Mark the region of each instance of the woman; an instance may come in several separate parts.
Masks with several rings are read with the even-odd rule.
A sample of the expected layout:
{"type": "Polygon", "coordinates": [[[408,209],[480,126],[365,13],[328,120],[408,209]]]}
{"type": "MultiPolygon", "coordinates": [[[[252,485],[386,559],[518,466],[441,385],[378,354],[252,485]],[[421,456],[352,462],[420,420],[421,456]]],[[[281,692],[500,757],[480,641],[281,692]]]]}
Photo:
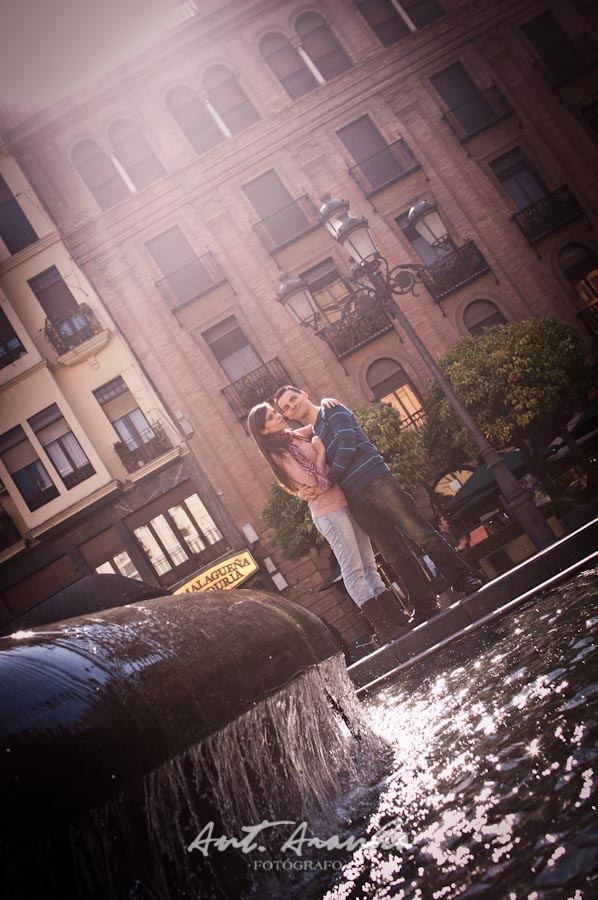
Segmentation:
{"type": "MultiPolygon", "coordinates": [[[[370,540],[352,517],[345,497],[340,487],[329,482],[326,477],[325,451],[322,441],[318,437],[311,438],[312,429],[310,425],[294,430],[287,429],[285,418],[269,403],[261,403],[250,411],[247,422],[250,433],[273,471],[278,483],[291,494],[301,497],[301,488],[316,485],[326,490],[308,504],[315,527],[328,541],[337,559],[347,591],[360,610],[360,616],[370,631],[376,629],[381,639],[391,639],[388,623],[378,599],[382,594],[387,605],[388,601],[395,603],[378,572],[370,540]]],[[[396,636],[396,626],[392,636],[396,636]]]]}

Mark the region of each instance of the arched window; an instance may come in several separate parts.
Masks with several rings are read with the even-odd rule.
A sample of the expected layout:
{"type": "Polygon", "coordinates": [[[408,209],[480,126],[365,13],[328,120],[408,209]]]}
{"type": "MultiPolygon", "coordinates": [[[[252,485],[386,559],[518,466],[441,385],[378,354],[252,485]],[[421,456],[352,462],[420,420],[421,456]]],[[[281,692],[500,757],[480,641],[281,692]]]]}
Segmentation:
{"type": "Polygon", "coordinates": [[[317,87],[317,82],[313,74],[307,67],[298,52],[284,35],[277,33],[270,33],[264,37],[260,43],[260,52],[287,93],[293,99],[297,99],[317,87]]]}
{"type": "Polygon", "coordinates": [[[381,402],[392,405],[400,415],[405,428],[416,428],[423,424],[423,413],[421,401],[414,387],[403,369],[395,360],[388,358],[382,358],[375,361],[369,368],[366,375],[366,380],[376,399],[381,402]]]}
{"type": "Polygon", "coordinates": [[[236,78],[230,70],[223,66],[213,66],[204,73],[203,83],[208,95],[210,102],[233,136],[259,120],[257,112],[239,85],[236,78]]]}
{"type": "Polygon", "coordinates": [[[164,168],[153,152],[145,137],[135,123],[128,120],[119,120],[112,125],[109,132],[109,136],[115,155],[138,190],[142,189],[164,175],[164,168]]]}
{"type": "Polygon", "coordinates": [[[500,310],[493,302],[483,299],[479,299],[474,301],[467,306],[464,312],[463,318],[465,326],[471,335],[479,335],[488,327],[496,325],[502,325],[506,324],[507,320],[500,310]]]}
{"type": "Polygon", "coordinates": [[[129,196],[130,192],[110,157],[105,153],[97,143],[91,140],[84,140],[75,145],[72,152],[72,162],[102,210],[106,210],[129,196]]]}
{"type": "Polygon", "coordinates": [[[198,155],[204,153],[224,140],[224,134],[207,110],[206,106],[194,92],[188,86],[179,86],[172,89],[166,97],[166,104],[170,112],[198,155]]]}
{"type": "Polygon", "coordinates": [[[296,22],[296,30],[301,40],[303,48],[325,80],[330,80],[352,67],[352,63],[321,15],[314,13],[307,13],[300,16],[296,22]]]}
{"type": "Polygon", "coordinates": [[[357,5],[358,10],[385,47],[391,46],[410,34],[411,30],[398,13],[391,0],[360,0],[357,5]]]}
{"type": "Polygon", "coordinates": [[[558,264],[564,276],[576,292],[581,301],[580,306],[587,308],[598,302],[598,258],[595,253],[586,246],[576,243],[565,246],[558,255],[558,264]]]}

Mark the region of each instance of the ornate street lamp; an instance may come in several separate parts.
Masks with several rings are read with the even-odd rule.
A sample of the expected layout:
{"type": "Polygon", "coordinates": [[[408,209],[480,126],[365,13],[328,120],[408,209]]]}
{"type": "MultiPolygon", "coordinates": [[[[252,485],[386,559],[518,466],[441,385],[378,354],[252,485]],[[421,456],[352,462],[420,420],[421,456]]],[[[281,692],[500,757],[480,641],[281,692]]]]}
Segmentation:
{"type": "Polygon", "coordinates": [[[438,213],[436,204],[426,200],[421,201],[415,201],[413,205],[410,209],[407,218],[408,224],[414,227],[417,233],[432,247],[440,247],[445,246],[449,238],[448,231],[438,213]]]}
{"type": "MultiPolygon", "coordinates": [[[[473,438],[485,463],[492,473],[511,512],[537,548],[542,549],[554,541],[555,537],[542,513],[537,509],[529,493],[521,487],[496,450],[489,442],[443,373],[394,298],[409,294],[416,296],[416,285],[420,282],[423,265],[402,264],[392,267],[379,252],[371,235],[367,218],[350,216],[348,202],[324,197],[325,201],[320,211],[320,221],[349,253],[353,263],[350,277],[356,288],[345,301],[342,314],[343,319],[350,313],[359,316],[364,306],[364,296],[369,299],[372,308],[383,310],[392,320],[397,330],[399,326],[408,337],[426,365],[432,376],[473,438]]],[[[327,334],[320,310],[307,285],[302,279],[291,279],[284,274],[277,300],[290,309],[296,320],[326,340],[327,334]]],[[[413,204],[413,224],[429,230],[425,240],[446,241],[446,231],[433,205],[425,201],[413,204]]]]}

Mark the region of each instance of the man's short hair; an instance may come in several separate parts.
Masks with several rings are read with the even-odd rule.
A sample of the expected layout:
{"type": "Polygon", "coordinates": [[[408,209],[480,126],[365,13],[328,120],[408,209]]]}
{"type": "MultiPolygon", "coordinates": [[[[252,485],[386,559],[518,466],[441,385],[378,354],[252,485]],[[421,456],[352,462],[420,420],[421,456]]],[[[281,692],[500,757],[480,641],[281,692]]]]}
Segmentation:
{"type": "Polygon", "coordinates": [[[277,389],[272,399],[274,403],[278,406],[278,402],[283,393],[290,391],[300,394],[302,390],[293,385],[287,384],[277,389]]]}

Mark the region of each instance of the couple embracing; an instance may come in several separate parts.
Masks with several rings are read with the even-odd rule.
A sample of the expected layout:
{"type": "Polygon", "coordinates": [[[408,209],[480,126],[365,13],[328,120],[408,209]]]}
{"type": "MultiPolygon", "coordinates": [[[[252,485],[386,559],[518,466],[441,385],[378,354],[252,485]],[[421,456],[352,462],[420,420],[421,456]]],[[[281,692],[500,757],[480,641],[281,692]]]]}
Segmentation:
{"type": "Polygon", "coordinates": [[[313,404],[304,390],[286,384],[276,392],[273,404],[262,403],[252,409],[248,417],[249,430],[280,484],[291,493],[307,501],[316,529],[327,539],[338,561],[347,592],[359,608],[360,617],[372,635],[385,642],[433,617],[441,610],[430,583],[404,539],[404,534],[424,550],[457,593],[470,594],[481,587],[481,582],[454,550],[423,516],[414,500],[399,484],[375,446],[368,439],[351,411],[335,400],[323,400],[320,406],[313,404]],[[386,588],[377,571],[371,541],[400,577],[415,611],[410,619],[400,608],[393,593],[386,588]],[[294,430],[288,429],[287,420],[300,421],[304,427],[294,430]]]}

